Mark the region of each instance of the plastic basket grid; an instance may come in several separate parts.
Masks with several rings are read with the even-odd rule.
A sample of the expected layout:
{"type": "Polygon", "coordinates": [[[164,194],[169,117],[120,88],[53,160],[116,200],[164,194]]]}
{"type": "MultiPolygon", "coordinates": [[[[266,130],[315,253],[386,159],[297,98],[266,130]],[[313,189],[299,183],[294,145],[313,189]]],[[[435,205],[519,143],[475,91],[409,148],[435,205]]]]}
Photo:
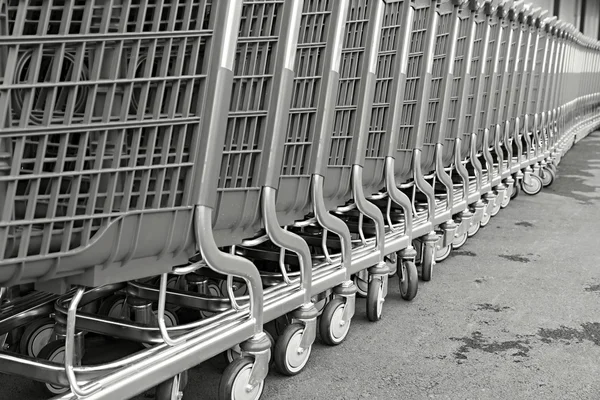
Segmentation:
{"type": "Polygon", "coordinates": [[[411,34],[408,57],[406,79],[398,138],[397,149],[399,151],[411,150],[416,139],[416,125],[418,117],[415,112],[419,95],[417,91],[420,84],[420,80],[423,79],[423,67],[422,63],[426,45],[425,41],[430,9],[429,7],[414,9],[411,34]]]}
{"type": "Polygon", "coordinates": [[[535,122],[532,115],[541,110],[541,104],[543,101],[543,97],[544,92],[543,83],[544,83],[543,78],[546,72],[547,66],[545,65],[548,61],[545,56],[547,43],[545,35],[540,31],[535,31],[535,34],[540,35],[535,58],[535,63],[533,66],[530,94],[529,98],[527,99],[526,110],[527,113],[531,114],[528,129],[533,131],[535,122]]]}
{"type": "Polygon", "coordinates": [[[492,101],[490,120],[493,125],[499,123],[502,116],[503,108],[503,104],[500,103],[503,91],[503,85],[508,79],[508,73],[504,73],[504,68],[506,60],[507,52],[509,49],[510,44],[508,42],[508,32],[511,26],[504,21],[498,21],[497,33],[500,38],[500,44],[499,55],[497,63],[498,68],[495,79],[496,84],[493,89],[491,101],[492,101]]]}
{"type": "Polygon", "coordinates": [[[344,36],[336,107],[328,163],[328,167],[336,167],[349,168],[353,161],[351,152],[355,131],[355,120],[357,116],[357,109],[360,95],[361,74],[366,55],[366,44],[370,12],[369,2],[364,0],[351,0],[349,7],[344,36]]]}
{"type": "Polygon", "coordinates": [[[446,139],[452,139],[458,137],[459,133],[457,132],[458,126],[458,115],[461,99],[459,99],[462,76],[466,67],[467,36],[471,26],[469,18],[461,18],[459,27],[459,31],[456,44],[456,50],[454,62],[454,75],[451,87],[449,105],[448,104],[447,134],[446,139]]]}
{"type": "MultiPolygon", "coordinates": [[[[202,107],[207,66],[203,56],[207,41],[212,35],[211,1],[166,2],[159,5],[143,5],[138,1],[106,7],[104,2],[75,1],[9,0],[7,4],[8,34],[0,43],[0,52],[7,54],[4,76],[0,88],[0,124],[3,130],[2,145],[10,154],[6,174],[0,177],[2,203],[0,225],[0,252],[4,257],[1,264],[12,264],[34,257],[38,260],[61,257],[68,253],[91,244],[110,225],[128,215],[190,210],[191,180],[200,114],[202,107]]],[[[146,248],[137,238],[129,238],[138,253],[157,253],[165,249],[146,248]]]]}
{"type": "MultiPolygon", "coordinates": [[[[527,114],[528,108],[528,103],[531,93],[533,80],[532,79],[533,76],[534,60],[536,49],[535,50],[536,42],[535,37],[538,33],[531,28],[528,28],[526,35],[530,36],[528,52],[527,53],[527,58],[523,60],[523,64],[524,69],[522,79],[523,84],[519,86],[522,91],[520,100],[518,104],[519,116],[520,116],[519,127],[520,132],[526,128],[524,115],[527,114]]],[[[525,48],[527,47],[527,43],[524,44],[525,48]]],[[[523,58],[525,58],[525,53],[523,53],[523,58]]]]}
{"type": "Polygon", "coordinates": [[[322,85],[322,79],[326,66],[323,60],[328,49],[327,39],[332,28],[332,11],[334,4],[329,0],[305,1],[303,5],[295,64],[295,77],[293,87],[292,103],[290,109],[286,134],[283,150],[283,161],[280,176],[280,189],[278,197],[278,209],[293,219],[303,216],[298,214],[304,214],[305,208],[309,206],[309,185],[312,172],[309,163],[316,150],[314,143],[315,126],[322,85]]]}
{"type": "MultiPolygon", "coordinates": [[[[527,47],[527,34],[526,30],[519,26],[518,30],[523,30],[521,40],[519,44],[514,44],[515,51],[514,55],[509,62],[509,67],[513,72],[514,86],[511,91],[513,93],[510,101],[512,109],[512,115],[508,116],[510,120],[515,120],[518,115],[521,97],[521,92],[527,89],[524,87],[526,83],[526,71],[525,69],[527,60],[525,58],[527,47]],[[518,59],[516,56],[516,49],[518,45],[520,49],[518,52],[518,59]]],[[[516,33],[515,38],[520,37],[516,33]]]]}
{"type": "Polygon", "coordinates": [[[243,4],[235,58],[233,68],[233,83],[225,136],[217,190],[217,209],[213,226],[217,242],[238,242],[244,238],[253,236],[260,228],[260,188],[259,175],[270,153],[263,151],[273,133],[266,130],[269,116],[269,106],[278,89],[273,84],[279,39],[286,26],[283,20],[284,0],[245,0],[243,4]]]}
{"type": "Polygon", "coordinates": [[[313,136],[315,132],[315,120],[324,68],[323,59],[327,46],[327,39],[330,27],[332,8],[332,2],[327,0],[319,1],[305,1],[301,19],[295,66],[295,75],[292,101],[285,140],[283,161],[281,176],[289,177],[310,178],[310,172],[308,163],[311,155],[313,136]]]}
{"type": "MultiPolygon", "coordinates": [[[[488,118],[491,113],[489,109],[490,106],[493,101],[495,87],[492,87],[494,76],[494,64],[496,63],[494,50],[497,44],[499,32],[499,22],[494,18],[489,18],[486,23],[490,25],[489,32],[487,53],[485,55],[485,72],[482,77],[483,81],[482,85],[481,100],[482,106],[479,113],[478,138],[478,145],[480,148],[483,144],[483,134],[485,129],[491,129],[491,124],[488,118]]],[[[490,143],[493,138],[490,137],[490,143]]]]}
{"type": "Polygon", "coordinates": [[[504,89],[505,95],[504,102],[500,106],[502,110],[503,121],[510,121],[513,117],[514,110],[515,98],[519,93],[511,87],[511,82],[513,86],[518,87],[518,76],[515,72],[515,63],[519,60],[516,60],[517,54],[517,50],[519,43],[519,35],[520,25],[516,22],[512,21],[506,29],[512,30],[512,40],[506,44],[508,47],[506,56],[509,58],[506,61],[507,69],[504,74],[505,78],[508,83],[504,89]]]}
{"type": "Polygon", "coordinates": [[[482,101],[483,99],[480,93],[477,93],[479,80],[480,79],[479,74],[481,59],[487,57],[483,53],[484,48],[483,43],[486,20],[476,20],[475,35],[473,39],[473,45],[470,69],[471,72],[467,82],[467,93],[464,119],[465,117],[465,133],[474,133],[480,126],[474,127],[474,115],[477,110],[478,103],[482,101]]]}
{"type": "Polygon", "coordinates": [[[435,145],[438,141],[436,137],[437,133],[436,127],[439,122],[442,101],[441,96],[443,90],[442,85],[446,70],[447,56],[450,43],[449,37],[453,21],[453,16],[451,11],[439,15],[435,41],[434,54],[432,66],[431,83],[427,109],[426,126],[424,137],[424,145],[435,145]]]}
{"type": "Polygon", "coordinates": [[[368,136],[366,148],[366,159],[383,159],[385,155],[384,151],[386,140],[385,136],[389,125],[389,110],[391,101],[394,94],[391,88],[395,79],[398,79],[395,69],[394,71],[398,49],[402,42],[401,32],[403,15],[403,1],[386,4],[384,12],[376,73],[377,77],[371,119],[370,130],[368,136]]]}

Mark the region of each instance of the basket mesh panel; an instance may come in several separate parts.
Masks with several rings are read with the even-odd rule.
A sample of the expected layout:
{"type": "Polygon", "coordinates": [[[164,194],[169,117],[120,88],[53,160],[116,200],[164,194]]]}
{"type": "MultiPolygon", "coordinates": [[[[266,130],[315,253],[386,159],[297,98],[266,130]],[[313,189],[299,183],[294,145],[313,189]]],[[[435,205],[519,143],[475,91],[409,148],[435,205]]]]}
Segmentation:
{"type": "Polygon", "coordinates": [[[332,0],[322,0],[318,1],[305,1],[301,21],[295,67],[295,76],[293,92],[293,97],[287,129],[281,175],[286,176],[309,176],[308,165],[315,129],[315,121],[321,88],[324,69],[324,64],[323,60],[327,46],[327,39],[331,25],[332,0]]]}
{"type": "Polygon", "coordinates": [[[421,8],[414,10],[409,50],[407,72],[399,133],[397,150],[409,150],[410,143],[414,140],[414,136],[416,133],[416,125],[418,118],[415,112],[419,95],[417,89],[423,76],[423,67],[422,62],[426,45],[425,41],[428,18],[430,8],[421,8]]]}
{"type": "Polygon", "coordinates": [[[1,215],[0,224],[0,252],[9,263],[19,258],[64,253],[88,244],[98,230],[126,214],[189,208],[189,193],[200,115],[203,105],[207,65],[204,55],[213,27],[210,0],[148,2],[139,0],[115,1],[108,8],[104,0],[7,0],[8,21],[6,36],[0,44],[0,54],[6,54],[3,76],[0,85],[0,120],[2,147],[10,154],[6,174],[0,176],[1,215]]]}
{"type": "Polygon", "coordinates": [[[390,3],[385,6],[382,28],[381,40],[378,57],[377,72],[377,77],[374,100],[371,118],[371,122],[366,151],[366,158],[377,159],[382,158],[383,154],[384,136],[388,126],[389,121],[390,103],[394,94],[392,91],[392,86],[395,79],[397,79],[397,71],[394,70],[398,50],[402,42],[401,32],[403,15],[403,2],[398,2],[394,3],[390,3]]]}

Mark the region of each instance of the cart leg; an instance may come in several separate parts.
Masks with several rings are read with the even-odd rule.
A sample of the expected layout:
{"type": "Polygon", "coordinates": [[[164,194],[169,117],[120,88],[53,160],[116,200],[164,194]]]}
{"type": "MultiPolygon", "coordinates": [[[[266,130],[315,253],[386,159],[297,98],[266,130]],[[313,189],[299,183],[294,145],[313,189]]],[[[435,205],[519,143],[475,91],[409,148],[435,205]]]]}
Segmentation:
{"type": "Polygon", "coordinates": [[[327,344],[332,346],[337,345],[343,342],[348,334],[352,318],[355,312],[355,304],[357,288],[353,281],[346,281],[332,290],[337,297],[327,304],[320,320],[320,331],[321,339],[327,344]]]}
{"type": "Polygon", "coordinates": [[[294,322],[286,327],[282,334],[278,339],[275,347],[274,358],[275,363],[278,369],[282,374],[290,376],[296,375],[302,371],[308,361],[316,335],[318,311],[312,302],[304,305],[292,313],[292,318],[294,322]]]}
{"type": "Polygon", "coordinates": [[[259,399],[264,388],[264,382],[268,373],[269,363],[271,355],[270,349],[271,345],[269,338],[264,332],[260,332],[250,339],[240,345],[242,352],[242,356],[234,361],[227,367],[222,376],[219,387],[218,400],[228,400],[235,398],[254,400],[259,399]]]}

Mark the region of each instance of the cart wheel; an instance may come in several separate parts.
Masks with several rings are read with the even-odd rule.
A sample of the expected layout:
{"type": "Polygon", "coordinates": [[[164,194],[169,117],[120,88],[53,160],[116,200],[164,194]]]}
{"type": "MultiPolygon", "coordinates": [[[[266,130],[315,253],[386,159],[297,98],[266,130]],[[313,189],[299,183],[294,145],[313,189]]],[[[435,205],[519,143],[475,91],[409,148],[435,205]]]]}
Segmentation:
{"type": "Polygon", "coordinates": [[[367,316],[370,321],[375,322],[381,320],[383,304],[385,300],[383,294],[383,282],[381,278],[377,277],[373,277],[370,281],[368,290],[366,306],[367,316]]]}
{"type": "Polygon", "coordinates": [[[320,324],[320,335],[324,343],[331,346],[338,345],[344,341],[349,331],[351,320],[346,321],[342,321],[343,316],[346,305],[346,302],[340,298],[335,298],[327,304],[321,317],[320,324]]]}
{"type": "MultiPolygon", "coordinates": [[[[206,293],[202,294],[207,295],[214,297],[222,297],[223,295],[218,284],[214,281],[210,280],[207,284],[207,288],[206,293]]],[[[215,313],[208,311],[201,310],[200,315],[204,318],[208,318],[211,316],[215,314],[215,313]]]]}
{"type": "Polygon", "coordinates": [[[218,399],[221,400],[257,400],[261,397],[264,387],[264,380],[251,391],[247,391],[247,387],[250,377],[254,361],[248,357],[244,357],[236,360],[227,367],[224,372],[220,381],[218,399]]]}
{"type": "Polygon", "coordinates": [[[301,342],[301,338],[305,328],[302,324],[296,323],[288,326],[278,340],[275,347],[274,356],[275,365],[282,374],[289,376],[298,375],[305,366],[309,358],[311,352],[312,346],[299,352],[301,342]]]}
{"type": "Polygon", "coordinates": [[[551,186],[555,179],[555,174],[553,170],[549,168],[544,168],[540,170],[542,173],[540,178],[541,178],[542,183],[543,187],[546,187],[551,186]]]}
{"type": "Polygon", "coordinates": [[[452,244],[448,244],[448,245],[444,247],[440,247],[440,242],[442,241],[438,241],[438,243],[436,243],[435,250],[435,258],[436,262],[441,262],[447,259],[451,253],[452,249],[452,244]]]}
{"type": "Polygon", "coordinates": [[[500,211],[502,207],[501,208],[501,204],[498,204],[498,203],[496,200],[492,208],[491,213],[490,212],[491,217],[495,217],[500,211]]]}
{"type": "Polygon", "coordinates": [[[514,188],[518,186],[516,182],[515,182],[511,193],[506,193],[501,204],[501,208],[506,208],[509,204],[512,197],[512,192],[514,192],[515,190],[514,188]]]}
{"type": "MultiPolygon", "coordinates": [[[[228,364],[229,364],[240,358],[241,358],[242,353],[241,349],[239,345],[235,345],[235,346],[229,349],[225,352],[226,359],[228,364]]],[[[275,342],[272,335],[267,331],[263,329],[263,331],[267,336],[271,344],[271,350],[275,347],[275,342]]],[[[273,362],[273,358],[271,358],[270,361],[271,365],[273,362]]]]}
{"type": "Polygon", "coordinates": [[[519,195],[521,188],[518,182],[516,180],[514,186],[513,184],[513,189],[511,194],[510,197],[511,200],[515,199],[519,195]]]}
{"type": "Polygon", "coordinates": [[[122,319],[122,309],[125,303],[125,296],[121,294],[114,294],[103,301],[99,308],[98,313],[99,315],[104,316],[120,319],[122,319]]]}
{"type": "MultiPolygon", "coordinates": [[[[461,248],[466,242],[468,237],[468,233],[465,233],[459,236],[455,236],[455,237],[452,243],[452,248],[456,250],[457,249],[461,248]]],[[[479,224],[477,224],[477,227],[479,227],[479,224]]]]}
{"type": "Polygon", "coordinates": [[[432,246],[423,246],[423,250],[421,266],[422,268],[421,279],[426,282],[430,281],[432,277],[433,266],[435,261],[434,260],[434,256],[435,248],[432,246]]]}
{"type": "Polygon", "coordinates": [[[475,236],[479,231],[481,227],[481,223],[479,222],[476,224],[472,225],[467,229],[467,233],[461,246],[466,242],[467,237],[470,237],[468,238],[475,236]]]}
{"type": "Polygon", "coordinates": [[[358,296],[363,298],[367,297],[368,287],[368,282],[365,281],[361,279],[356,275],[354,277],[354,282],[357,288],[357,294],[358,296]]]}
{"type": "Polygon", "coordinates": [[[188,379],[188,372],[187,370],[179,374],[179,379],[176,383],[175,377],[168,380],[162,383],[156,387],[155,394],[155,400],[177,400],[182,399],[183,391],[187,385],[188,379]]]}
{"type": "Polygon", "coordinates": [[[491,219],[491,214],[486,211],[484,211],[481,222],[480,223],[480,227],[484,227],[488,225],[491,219]]]}
{"type": "Polygon", "coordinates": [[[53,332],[55,324],[55,320],[51,318],[44,318],[35,321],[28,325],[23,334],[20,340],[20,353],[32,357],[37,357],[41,349],[50,342],[53,332]]]}
{"type": "Polygon", "coordinates": [[[557,166],[552,162],[548,162],[547,164],[547,168],[548,168],[556,175],[558,171],[557,170],[557,166]]]}
{"type": "Polygon", "coordinates": [[[539,193],[542,189],[542,187],[543,187],[541,178],[534,174],[530,174],[531,182],[531,184],[527,185],[523,180],[522,184],[522,188],[525,193],[529,195],[535,195],[539,193]]]}
{"type": "MultiPolygon", "coordinates": [[[[65,342],[62,340],[55,340],[43,347],[38,354],[38,358],[60,364],[64,366],[65,350],[65,342]]],[[[38,382],[38,384],[45,393],[53,397],[59,395],[67,393],[70,389],[69,387],[64,387],[42,382],[38,382]]]]}
{"type": "Polygon", "coordinates": [[[399,276],[399,282],[400,292],[401,296],[404,300],[409,301],[413,300],[416,296],[418,291],[418,273],[417,268],[414,262],[410,261],[404,261],[404,268],[402,268],[402,271],[406,271],[404,276],[399,276]]]}

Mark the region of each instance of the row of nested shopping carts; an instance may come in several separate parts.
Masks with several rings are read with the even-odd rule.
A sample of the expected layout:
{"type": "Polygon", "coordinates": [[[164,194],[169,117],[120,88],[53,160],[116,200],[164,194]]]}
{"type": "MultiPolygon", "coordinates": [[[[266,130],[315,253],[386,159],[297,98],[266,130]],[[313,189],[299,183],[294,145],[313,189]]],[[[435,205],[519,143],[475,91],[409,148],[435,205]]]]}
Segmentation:
{"type": "Polygon", "coordinates": [[[600,125],[600,44],[538,9],[513,1],[437,0],[0,0],[0,345],[0,372],[35,379],[47,394],[64,399],[127,399],[154,388],[157,399],[181,399],[189,369],[217,355],[228,359],[219,388],[219,399],[258,399],[270,366],[289,376],[306,367],[314,340],[338,346],[349,332],[357,295],[366,298],[367,319],[379,321],[392,274],[399,275],[399,293],[387,300],[393,304],[416,297],[419,280],[430,281],[433,268],[487,223],[522,190],[532,196],[553,182],[562,155],[579,139],[600,125]],[[93,346],[128,342],[124,354],[95,359],[89,355],[93,346]]]}

